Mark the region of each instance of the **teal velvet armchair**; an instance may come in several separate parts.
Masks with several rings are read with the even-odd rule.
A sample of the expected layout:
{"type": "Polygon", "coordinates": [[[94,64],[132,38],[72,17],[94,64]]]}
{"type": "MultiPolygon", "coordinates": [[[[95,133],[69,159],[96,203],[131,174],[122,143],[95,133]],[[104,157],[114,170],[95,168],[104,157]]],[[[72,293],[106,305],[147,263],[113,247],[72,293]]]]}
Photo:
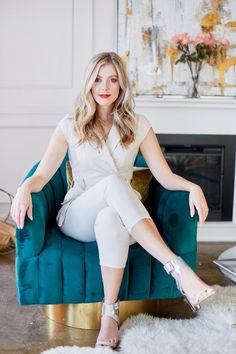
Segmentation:
{"type": "MultiPolygon", "coordinates": [[[[103,298],[103,289],[99,263],[98,250],[96,242],[83,243],[68,237],[61,233],[56,224],[55,218],[67,189],[66,174],[66,157],[58,170],[53,177],[45,186],[41,192],[32,194],[33,206],[33,222],[26,217],[24,228],[16,231],[16,280],[18,300],[21,305],[40,304],[67,304],[100,302],[103,298]]],[[[190,265],[192,269],[196,270],[196,244],[197,222],[196,216],[191,219],[189,211],[188,193],[168,191],[161,187],[153,177],[152,179],[146,206],[167,244],[190,265]]],[[[119,296],[120,300],[132,300],[174,298],[182,296],[177,289],[173,278],[167,275],[160,262],[156,260],[138,244],[131,245],[119,296]]],[[[135,162],[136,166],[147,166],[142,156],[138,155],[135,162]]],[[[35,165],[26,177],[32,175],[38,165],[35,165]]]]}

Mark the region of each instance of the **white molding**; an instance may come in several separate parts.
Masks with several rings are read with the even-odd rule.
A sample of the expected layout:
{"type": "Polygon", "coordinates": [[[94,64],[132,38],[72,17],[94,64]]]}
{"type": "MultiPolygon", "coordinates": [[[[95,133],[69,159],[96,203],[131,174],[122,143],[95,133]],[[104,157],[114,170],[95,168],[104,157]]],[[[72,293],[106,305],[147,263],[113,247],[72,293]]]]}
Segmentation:
{"type": "Polygon", "coordinates": [[[162,97],[160,98],[156,97],[136,96],[135,101],[136,107],[156,108],[160,107],[175,108],[185,108],[190,109],[195,108],[202,109],[200,108],[209,109],[236,109],[236,98],[222,97],[223,98],[213,97],[203,97],[198,99],[194,99],[180,96],[166,97],[162,97]]]}
{"type": "Polygon", "coordinates": [[[9,114],[0,115],[0,129],[24,129],[26,130],[34,128],[52,128],[56,126],[56,125],[59,121],[61,119],[69,113],[66,111],[62,112],[46,114],[19,114],[15,115],[9,114]]]}
{"type": "MultiPolygon", "coordinates": [[[[60,77],[57,76],[54,81],[45,81],[45,85],[39,81],[35,83],[30,81],[28,83],[24,80],[10,84],[1,83],[0,92],[0,112],[2,115],[9,114],[14,115],[35,114],[47,115],[59,113],[59,118],[62,112],[67,112],[74,107],[75,100],[79,92],[84,73],[85,68],[89,60],[93,54],[94,39],[92,34],[97,30],[94,29],[93,16],[91,16],[94,7],[93,0],[88,0],[85,2],[78,0],[70,0],[71,11],[68,15],[67,22],[68,33],[70,38],[65,40],[70,44],[66,54],[62,43],[62,47],[58,46],[68,59],[65,75],[61,74],[61,81],[58,81],[60,77]],[[66,82],[64,78],[67,72],[66,82]]],[[[60,7],[54,11],[64,11],[60,7]]],[[[55,64],[57,66],[57,58],[55,55],[55,64]]],[[[47,53],[43,53],[47,59],[47,53]]],[[[51,56],[47,60],[52,60],[51,56]]],[[[59,15],[63,17],[63,13],[59,15]]],[[[3,118],[0,115],[0,120],[3,118]]],[[[47,65],[46,58],[45,65],[47,65]]]]}
{"type": "Polygon", "coordinates": [[[117,0],[100,0],[98,1],[94,0],[94,37],[93,35],[94,44],[93,49],[95,54],[105,51],[117,51],[117,0]]]}
{"type": "MultiPolygon", "coordinates": [[[[71,40],[70,53],[71,58],[70,59],[70,73],[69,73],[65,83],[60,83],[56,84],[52,83],[38,83],[40,84],[30,83],[24,82],[23,80],[19,83],[14,84],[10,83],[0,83],[0,90],[13,90],[11,91],[18,90],[32,90],[37,91],[47,89],[56,89],[54,90],[63,89],[73,89],[73,54],[74,50],[73,35],[75,30],[74,29],[74,20],[73,22],[74,14],[74,2],[79,0],[70,0],[70,5],[69,1],[65,1],[67,8],[69,4],[71,7],[71,12],[70,14],[72,27],[71,28],[72,34],[70,40],[71,40]]],[[[36,35],[39,30],[34,28],[36,35]]],[[[22,6],[27,6],[27,4],[22,4],[22,6]]],[[[48,4],[49,7],[52,4],[48,4]]],[[[20,42],[21,38],[19,38],[20,42]]],[[[34,13],[33,16],[35,15],[34,13]]]]}
{"type": "Polygon", "coordinates": [[[94,34],[95,30],[94,27],[94,0],[87,0],[86,2],[78,0],[76,0],[74,4],[74,21],[75,23],[74,28],[75,30],[73,34],[74,44],[74,70],[73,74],[74,78],[74,87],[77,95],[78,95],[84,75],[84,72],[89,60],[92,56],[94,51],[94,34]]]}
{"type": "Polygon", "coordinates": [[[235,114],[236,110],[236,99],[203,98],[197,99],[189,99],[179,97],[157,98],[135,97],[135,111],[145,115],[151,123],[154,130],[157,134],[200,134],[204,135],[208,134],[219,135],[229,135],[236,134],[235,114]]]}
{"type": "Polygon", "coordinates": [[[202,226],[198,226],[198,234],[197,238],[198,242],[236,242],[236,224],[232,222],[205,222],[202,226]]]}

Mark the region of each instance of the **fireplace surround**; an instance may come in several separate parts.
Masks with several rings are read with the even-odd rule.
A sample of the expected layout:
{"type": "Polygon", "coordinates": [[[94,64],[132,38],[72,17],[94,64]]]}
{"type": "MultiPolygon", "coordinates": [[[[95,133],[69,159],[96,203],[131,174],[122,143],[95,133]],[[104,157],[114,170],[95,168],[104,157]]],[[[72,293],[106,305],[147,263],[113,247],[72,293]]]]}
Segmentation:
{"type": "Polygon", "coordinates": [[[236,135],[210,135],[188,134],[157,134],[157,136],[163,152],[172,170],[176,173],[199,184],[202,188],[205,194],[208,203],[209,209],[208,221],[233,221],[233,215],[234,191],[235,169],[236,135]]]}

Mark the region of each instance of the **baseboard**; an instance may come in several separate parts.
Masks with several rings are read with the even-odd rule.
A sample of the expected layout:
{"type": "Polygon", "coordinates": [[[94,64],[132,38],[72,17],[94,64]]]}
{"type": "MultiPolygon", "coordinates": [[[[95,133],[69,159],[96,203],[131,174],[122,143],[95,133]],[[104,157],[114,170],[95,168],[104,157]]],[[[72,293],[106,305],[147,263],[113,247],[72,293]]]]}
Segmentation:
{"type": "Polygon", "coordinates": [[[204,225],[198,227],[198,236],[197,238],[198,242],[236,242],[236,224],[232,222],[205,222],[204,225]]]}

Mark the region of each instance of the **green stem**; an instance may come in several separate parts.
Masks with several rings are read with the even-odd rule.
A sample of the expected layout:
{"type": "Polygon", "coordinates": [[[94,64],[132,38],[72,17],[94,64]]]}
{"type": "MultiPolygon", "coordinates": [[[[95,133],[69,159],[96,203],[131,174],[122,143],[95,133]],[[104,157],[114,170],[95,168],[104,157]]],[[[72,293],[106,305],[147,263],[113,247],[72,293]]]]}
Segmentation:
{"type": "Polygon", "coordinates": [[[192,79],[193,81],[194,79],[194,77],[192,67],[191,62],[187,60],[187,64],[189,67],[192,79]]]}

